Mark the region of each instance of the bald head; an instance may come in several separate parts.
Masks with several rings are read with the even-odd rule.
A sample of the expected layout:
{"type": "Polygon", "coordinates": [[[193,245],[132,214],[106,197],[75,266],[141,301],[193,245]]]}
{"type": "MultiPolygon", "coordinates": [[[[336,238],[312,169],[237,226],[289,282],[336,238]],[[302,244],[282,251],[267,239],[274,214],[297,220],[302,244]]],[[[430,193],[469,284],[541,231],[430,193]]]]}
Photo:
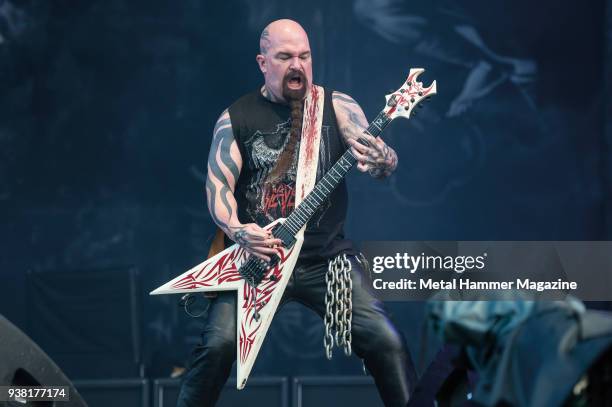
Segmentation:
{"type": "Polygon", "coordinates": [[[256,58],[265,79],[265,89],[267,94],[273,101],[286,102],[290,99],[303,97],[312,84],[312,67],[311,54],[308,37],[302,26],[293,20],[281,19],[268,24],[261,34],[260,41],[260,53],[256,58]]]}
{"type": "Polygon", "coordinates": [[[260,54],[267,55],[271,48],[281,43],[289,41],[302,42],[309,46],[308,36],[302,26],[298,23],[289,19],[281,19],[272,22],[263,30],[260,39],[260,54]]]}

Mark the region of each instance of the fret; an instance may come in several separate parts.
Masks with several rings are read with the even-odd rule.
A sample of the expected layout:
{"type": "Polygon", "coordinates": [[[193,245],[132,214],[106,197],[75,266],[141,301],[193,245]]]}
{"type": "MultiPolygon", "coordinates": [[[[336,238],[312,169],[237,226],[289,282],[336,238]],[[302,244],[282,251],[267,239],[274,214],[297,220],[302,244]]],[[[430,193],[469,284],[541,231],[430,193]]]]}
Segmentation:
{"type": "Polygon", "coordinates": [[[390,121],[388,117],[383,113],[385,112],[380,112],[377,116],[370,124],[367,130],[368,132],[374,136],[378,136],[390,121]]]}
{"type": "Polygon", "coordinates": [[[341,168],[345,171],[345,175],[353,164],[348,163],[345,163],[341,161],[339,161],[340,167],[341,168]]]}
{"type": "Polygon", "coordinates": [[[300,227],[304,225],[303,224],[305,219],[307,223],[308,215],[301,209],[300,209],[293,212],[294,217],[299,220],[298,224],[300,227]]]}
{"type": "Polygon", "coordinates": [[[289,216],[285,222],[285,223],[293,235],[295,235],[300,229],[299,225],[295,223],[295,221],[293,218],[293,216],[289,216]]]}
{"type": "Polygon", "coordinates": [[[352,165],[356,162],[356,158],[355,157],[350,150],[349,150],[347,154],[345,154],[342,158],[347,165],[352,165]]]}
{"type": "Polygon", "coordinates": [[[304,200],[302,203],[302,204],[306,204],[315,209],[316,211],[316,204],[313,204],[313,199],[311,195],[308,195],[304,200]]]}
{"type": "Polygon", "coordinates": [[[384,123],[383,122],[380,118],[376,118],[370,125],[368,128],[368,129],[370,133],[371,134],[380,132],[384,127],[384,123]]]}
{"type": "Polygon", "coordinates": [[[308,199],[305,199],[303,202],[304,207],[306,207],[310,209],[313,214],[316,210],[316,208],[313,208],[310,203],[308,199]]]}
{"type": "MultiPolygon", "coordinates": [[[[320,182],[319,184],[321,189],[322,188],[325,192],[327,194],[328,194],[331,192],[325,188],[323,182],[320,182]]],[[[323,179],[320,181],[323,181],[324,177],[323,179]]]]}
{"type": "Polygon", "coordinates": [[[303,218],[299,215],[301,215],[301,211],[294,211],[295,216],[301,221],[301,222],[306,223],[308,219],[305,217],[303,218]]]}
{"type": "Polygon", "coordinates": [[[331,189],[332,190],[337,186],[335,185],[328,180],[324,177],[321,181],[322,185],[325,181],[331,189]]]}
{"type": "Polygon", "coordinates": [[[322,201],[318,202],[315,198],[315,202],[319,205],[323,202],[324,198],[322,198],[315,192],[321,192],[317,190],[317,187],[319,186],[315,186],[312,191],[313,197],[319,198],[322,201]]]}
{"type": "Polygon", "coordinates": [[[316,209],[321,204],[315,199],[314,195],[313,195],[309,203],[310,203],[312,207],[316,209]]]}
{"type": "Polygon", "coordinates": [[[306,205],[302,205],[302,208],[299,209],[302,210],[308,215],[312,215],[314,213],[312,209],[312,208],[306,205]]]}
{"type": "Polygon", "coordinates": [[[292,219],[292,216],[289,216],[286,220],[284,224],[286,224],[290,229],[290,230],[293,234],[297,233],[298,229],[296,223],[295,225],[292,219]]]}
{"type": "Polygon", "coordinates": [[[308,218],[309,218],[314,214],[314,210],[313,212],[312,209],[306,206],[302,206],[304,207],[299,209],[302,210],[306,216],[308,218]]]}
{"type": "MultiPolygon", "coordinates": [[[[335,164],[330,170],[329,172],[330,176],[332,171],[336,173],[340,179],[343,177],[343,174],[338,173],[337,169],[335,164]]],[[[334,181],[338,182],[339,180],[335,178],[334,177],[334,181]]]]}

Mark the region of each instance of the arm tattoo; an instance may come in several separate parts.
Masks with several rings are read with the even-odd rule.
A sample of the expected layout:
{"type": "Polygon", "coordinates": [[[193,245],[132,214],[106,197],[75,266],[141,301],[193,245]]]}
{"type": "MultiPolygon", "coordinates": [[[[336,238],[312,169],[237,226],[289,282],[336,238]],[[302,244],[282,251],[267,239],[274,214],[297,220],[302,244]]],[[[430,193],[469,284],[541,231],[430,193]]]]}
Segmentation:
{"type": "Polygon", "coordinates": [[[348,116],[349,121],[355,125],[364,128],[368,126],[367,120],[364,115],[356,101],[348,95],[338,92],[334,92],[332,95],[332,101],[337,101],[342,110],[343,114],[348,116]]]}
{"type": "Polygon", "coordinates": [[[391,175],[392,171],[394,171],[397,165],[397,156],[395,152],[387,145],[385,143],[382,149],[377,145],[374,145],[375,152],[374,157],[374,161],[369,161],[370,167],[367,172],[375,178],[382,178],[391,175]]]}
{"type": "Polygon", "coordinates": [[[334,92],[332,95],[332,100],[337,100],[348,104],[357,105],[356,101],[349,96],[345,94],[338,92],[334,92]]]}
{"type": "Polygon", "coordinates": [[[255,239],[256,235],[248,231],[246,226],[242,226],[238,227],[230,227],[236,230],[233,235],[233,240],[240,245],[249,250],[252,246],[251,240],[255,239]]]}
{"type": "Polygon", "coordinates": [[[228,195],[232,194],[234,186],[239,176],[239,170],[238,165],[232,157],[230,152],[233,143],[235,143],[231,126],[231,121],[227,116],[227,112],[224,112],[215,127],[211,148],[208,161],[209,172],[206,185],[209,195],[209,202],[210,211],[214,221],[223,229],[228,229],[228,225],[220,219],[216,206],[217,198],[220,198],[223,205],[228,214],[230,220],[234,213],[232,206],[228,199],[228,195]],[[233,182],[230,184],[221,166],[225,166],[233,178],[233,182]],[[212,177],[216,178],[221,185],[217,191],[218,186],[213,182],[212,177]]]}
{"type": "MultiPolygon", "coordinates": [[[[350,96],[335,91],[331,99],[337,101],[341,109],[341,115],[346,118],[345,124],[341,129],[342,133],[346,138],[360,140],[362,132],[367,132],[368,123],[360,107],[350,96]]],[[[375,143],[371,144],[363,140],[363,144],[369,147],[367,157],[368,172],[375,178],[381,178],[390,175],[395,169],[397,165],[397,156],[394,150],[383,143],[382,147],[375,143]]]]}
{"type": "Polygon", "coordinates": [[[247,236],[247,232],[243,229],[245,228],[240,228],[239,230],[234,233],[234,238],[235,242],[242,246],[247,246],[248,242],[246,238],[247,236]]]}

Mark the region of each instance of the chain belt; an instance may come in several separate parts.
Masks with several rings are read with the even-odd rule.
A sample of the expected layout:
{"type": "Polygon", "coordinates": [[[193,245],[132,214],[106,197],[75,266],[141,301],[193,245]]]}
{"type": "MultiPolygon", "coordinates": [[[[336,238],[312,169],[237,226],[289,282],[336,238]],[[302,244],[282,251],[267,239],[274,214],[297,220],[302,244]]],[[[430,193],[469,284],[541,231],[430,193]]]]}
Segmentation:
{"type": "Polygon", "coordinates": [[[327,358],[331,360],[335,337],[336,346],[344,348],[344,353],[349,357],[352,352],[351,344],[352,338],[351,334],[352,312],[352,285],[351,272],[352,266],[345,253],[329,260],[325,279],[327,286],[327,290],[325,298],[326,312],[324,320],[325,326],[324,345],[327,358]]]}

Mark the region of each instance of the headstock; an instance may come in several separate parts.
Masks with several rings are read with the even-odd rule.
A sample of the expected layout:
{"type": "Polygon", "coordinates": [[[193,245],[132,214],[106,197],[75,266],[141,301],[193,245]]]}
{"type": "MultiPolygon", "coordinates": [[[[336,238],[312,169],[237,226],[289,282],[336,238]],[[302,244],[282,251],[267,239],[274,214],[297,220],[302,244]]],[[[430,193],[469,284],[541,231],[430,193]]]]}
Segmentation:
{"type": "Polygon", "coordinates": [[[435,79],[429,87],[424,88],[422,83],[417,81],[418,76],[425,71],[423,68],[412,68],[409,73],[408,78],[400,88],[394,92],[386,96],[386,105],[383,111],[390,120],[400,117],[410,118],[414,108],[426,99],[437,93],[436,83],[435,79]]]}

